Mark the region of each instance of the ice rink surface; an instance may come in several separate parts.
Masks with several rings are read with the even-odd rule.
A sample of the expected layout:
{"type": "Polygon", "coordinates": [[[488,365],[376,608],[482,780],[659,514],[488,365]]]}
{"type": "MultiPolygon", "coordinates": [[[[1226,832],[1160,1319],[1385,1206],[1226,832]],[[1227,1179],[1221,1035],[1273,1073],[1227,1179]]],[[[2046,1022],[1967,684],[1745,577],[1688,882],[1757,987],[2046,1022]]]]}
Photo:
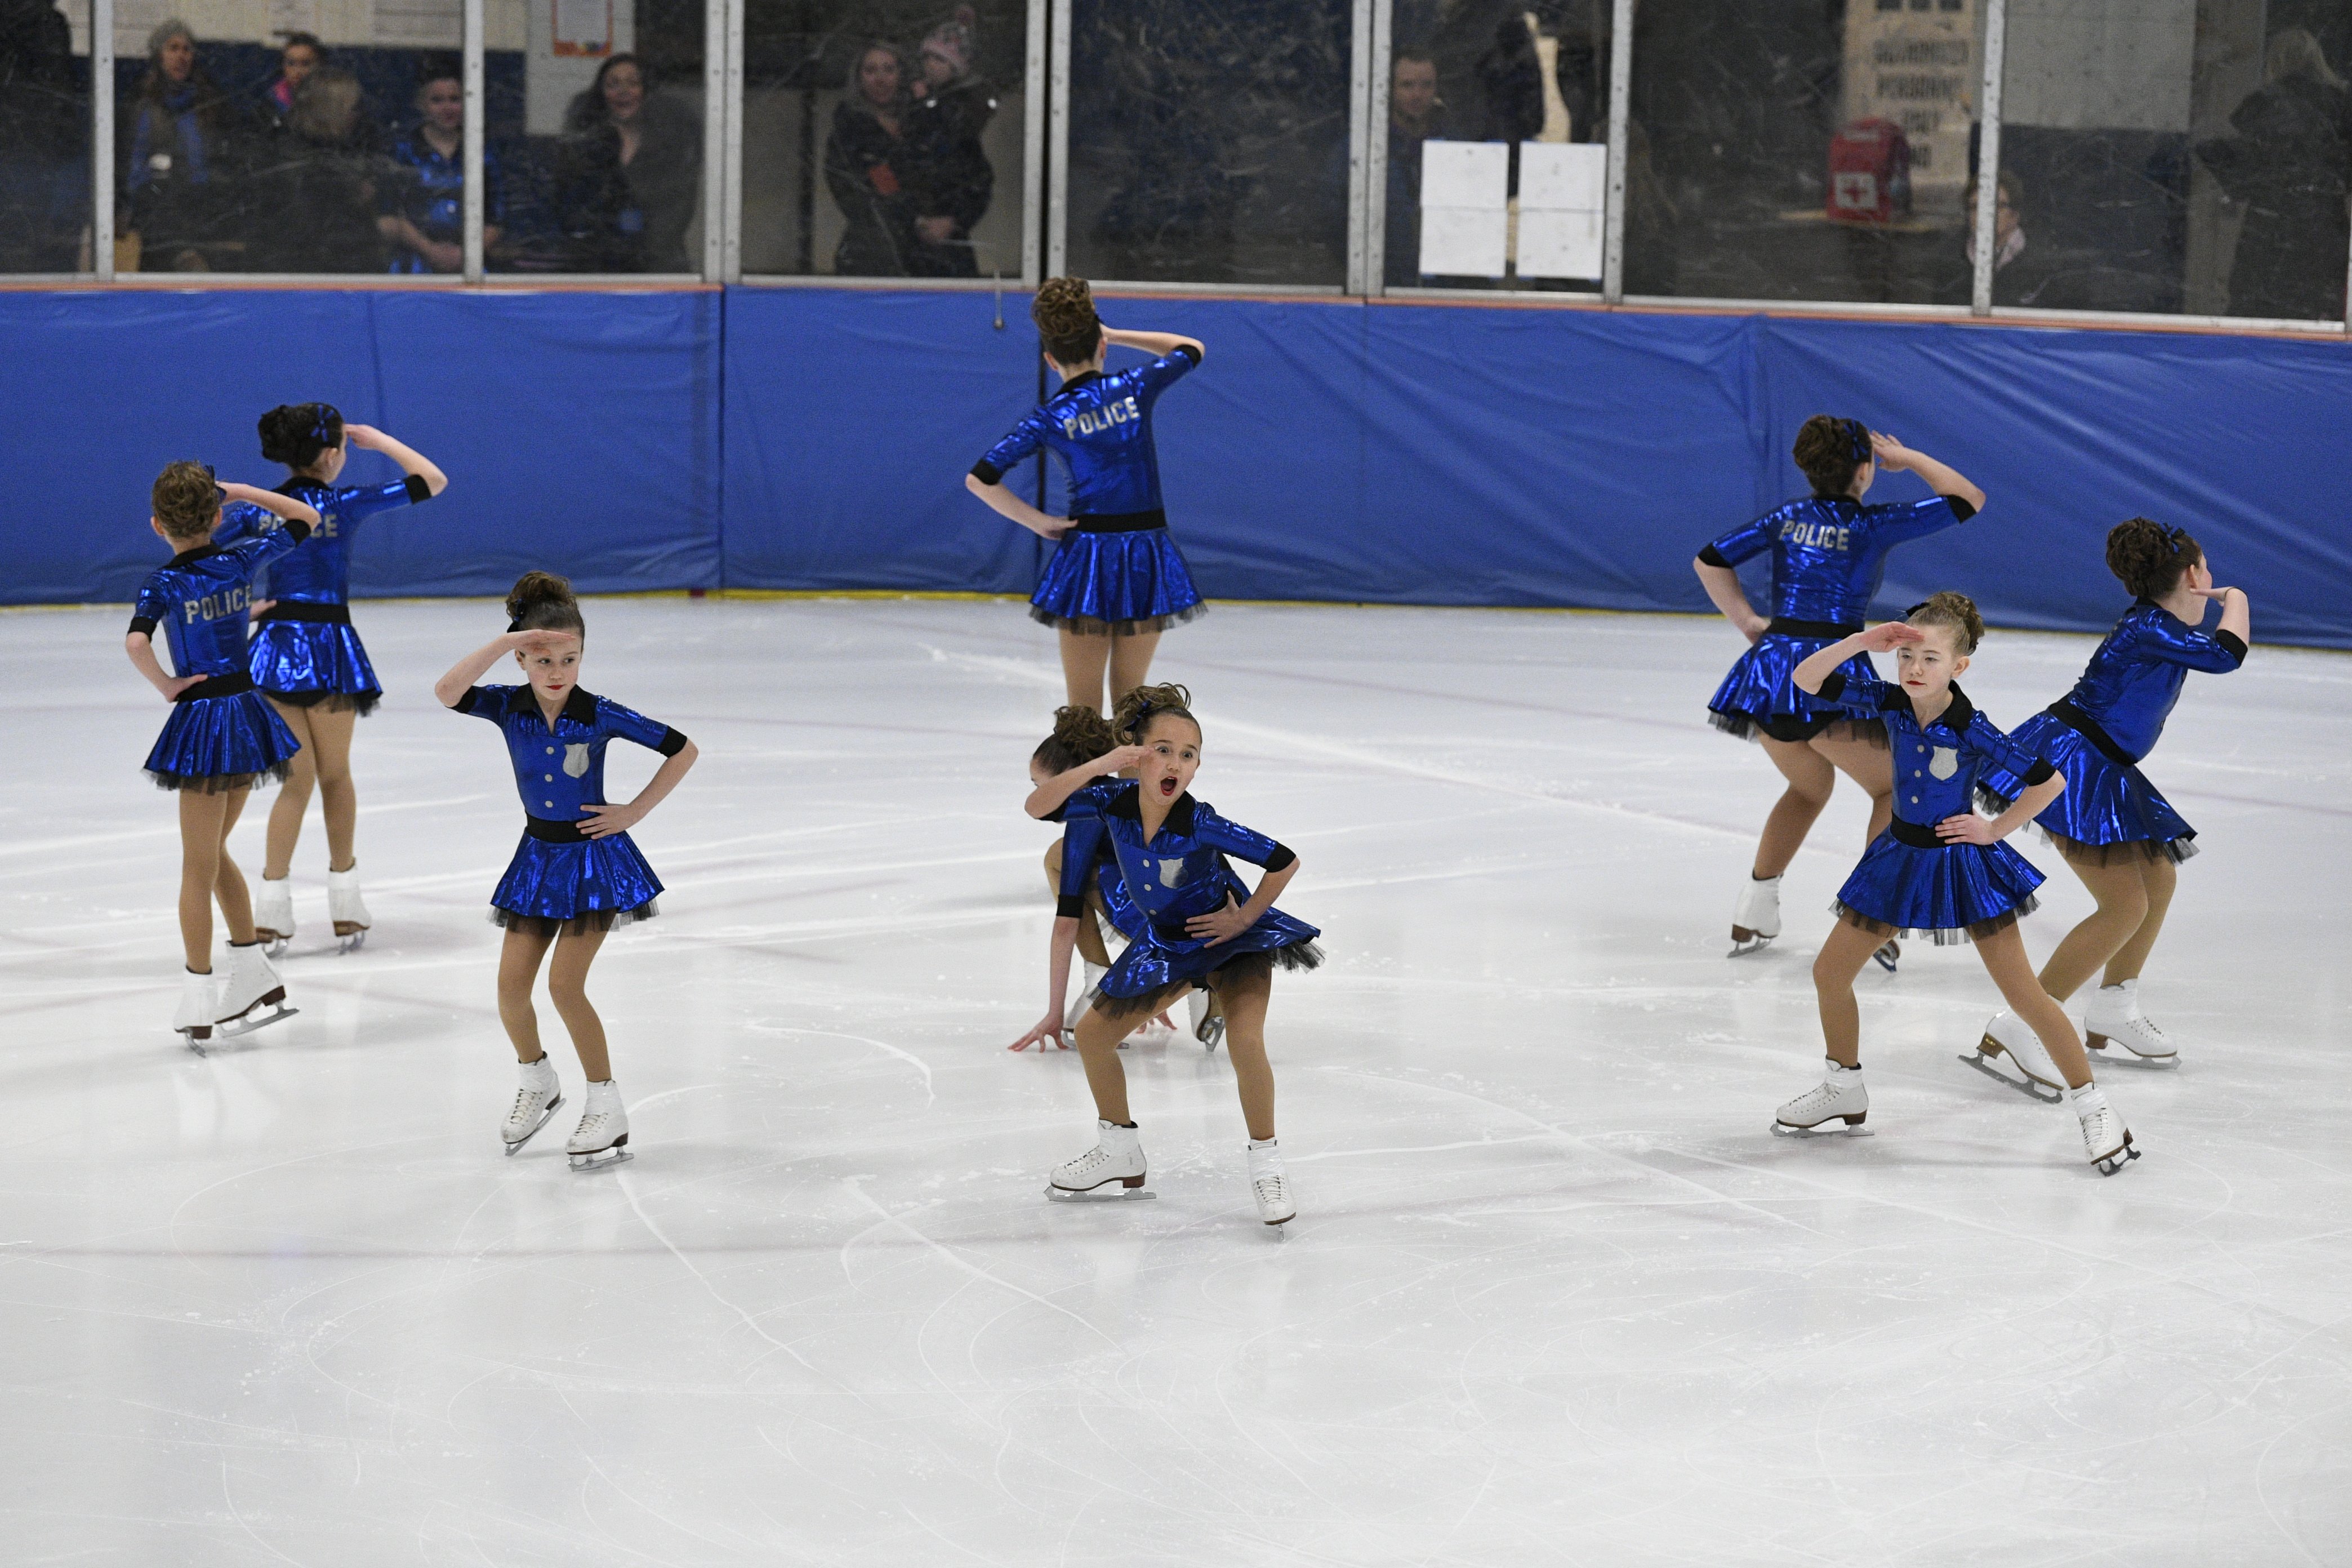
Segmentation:
{"type": "MultiPolygon", "coordinates": [[[[584,683],[691,733],[704,761],[635,836],[668,885],[661,919],[612,939],[593,974],[639,1158],[589,1176],[565,1167],[581,1074],[541,1003],[568,1107],[520,1158],[498,1152],[514,1074],[491,994],[499,936],[482,914],[521,816],[496,734],[433,703],[432,679],[504,624],[489,603],[362,605],[357,616],[390,695],[359,731],[360,862],[377,927],[362,954],[333,952],[315,814],[295,869],[299,931],[283,968],[300,1016],[197,1060],[175,1042],[174,813],[137,768],[165,711],[121,658],[120,609],[0,615],[5,1140],[0,1140],[0,1519],[9,1564],[2338,1564],[2352,1561],[2352,1149],[2346,919],[2352,872],[2352,659],[2260,647],[2240,675],[2194,678],[2149,770],[2201,834],[2144,994],[2186,1065],[2104,1075],[2147,1157],[2110,1181],[2084,1167],[2073,1116],[1999,1089],[1958,1063],[1997,1003],[1973,950],[1921,948],[1861,983],[1873,1138],[1778,1142],[1767,1123],[1820,1069],[1809,963],[1864,821],[1844,788],[1788,878],[1788,934],[1762,956],[1726,959],[1727,916],[1777,775],[1700,711],[1738,641],[1719,622],[1669,617],[1231,606],[1166,637],[1156,674],[1192,684],[1207,730],[1197,796],[1297,847],[1305,865],[1284,906],[1326,929],[1328,966],[1277,980],[1270,1033],[1300,1217],[1279,1240],[1253,1216],[1226,1060],[1160,1037],[1127,1053],[1159,1202],[1068,1208],[1042,1201],[1044,1172],[1092,1142],[1078,1061],[1003,1049],[1040,1012],[1051,908],[1037,863],[1052,832],[1020,815],[1026,757],[1061,689],[1051,637],[1007,603],[592,601],[584,683]]],[[[1963,684],[2009,725],[2065,690],[2091,639],[1996,632],[1963,684]]],[[[2025,935],[2037,961],[2090,903],[2045,844],[2020,841],[2053,879],[2025,935]]],[[[612,789],[625,799],[656,759],[615,743],[612,789]]],[[[235,840],[253,873],[266,795],[235,840]]]]}

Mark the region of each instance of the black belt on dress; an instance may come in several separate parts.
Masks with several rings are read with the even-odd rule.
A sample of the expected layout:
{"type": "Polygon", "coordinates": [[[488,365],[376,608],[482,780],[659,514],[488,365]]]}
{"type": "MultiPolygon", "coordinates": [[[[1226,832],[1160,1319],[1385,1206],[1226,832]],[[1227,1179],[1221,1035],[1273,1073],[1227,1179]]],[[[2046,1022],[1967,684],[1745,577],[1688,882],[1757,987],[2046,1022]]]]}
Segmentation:
{"type": "Polygon", "coordinates": [[[248,672],[237,671],[209,676],[177,693],[173,699],[173,702],[185,702],[212,698],[229,697],[251,690],[255,688],[248,672]]]}
{"type": "Polygon", "coordinates": [[[349,625],[351,620],[348,605],[279,600],[256,618],[260,621],[281,621],[322,624],[349,625]]]}
{"type": "Polygon", "coordinates": [[[1114,533],[1148,531],[1166,527],[1164,509],[1146,511],[1112,514],[1088,514],[1072,518],[1073,531],[1093,533],[1114,533]]]}
{"type": "Polygon", "coordinates": [[[526,833],[529,837],[550,843],[579,843],[587,841],[587,836],[583,833],[577,821],[558,821],[526,816],[526,833]]]}
{"type": "Polygon", "coordinates": [[[1934,828],[1913,824],[1898,817],[1890,820],[1888,830],[1898,841],[1915,847],[1931,849],[1948,847],[1953,842],[1939,837],[1934,828]]]}
{"type": "Polygon", "coordinates": [[[1766,629],[1767,635],[1779,635],[1795,637],[1820,638],[1834,641],[1858,634],[1864,628],[1860,623],[1845,624],[1779,617],[1770,620],[1766,629]]]}
{"type": "Polygon", "coordinates": [[[2059,699],[2046,710],[2051,715],[2075,731],[2089,741],[2111,761],[2125,768],[2135,768],[2139,761],[2116,743],[2098,723],[2066,699],[2059,699]]]}

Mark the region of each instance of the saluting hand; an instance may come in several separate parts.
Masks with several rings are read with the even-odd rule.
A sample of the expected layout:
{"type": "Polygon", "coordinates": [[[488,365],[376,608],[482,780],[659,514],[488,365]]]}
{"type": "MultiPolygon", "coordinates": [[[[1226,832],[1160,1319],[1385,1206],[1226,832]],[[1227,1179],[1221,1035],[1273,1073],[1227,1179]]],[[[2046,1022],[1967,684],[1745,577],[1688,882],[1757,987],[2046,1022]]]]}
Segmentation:
{"type": "Polygon", "coordinates": [[[1924,633],[1903,621],[1891,621],[1871,627],[1854,639],[1859,647],[1871,652],[1887,652],[1902,646],[1919,643],[1926,640],[1924,633]]]}

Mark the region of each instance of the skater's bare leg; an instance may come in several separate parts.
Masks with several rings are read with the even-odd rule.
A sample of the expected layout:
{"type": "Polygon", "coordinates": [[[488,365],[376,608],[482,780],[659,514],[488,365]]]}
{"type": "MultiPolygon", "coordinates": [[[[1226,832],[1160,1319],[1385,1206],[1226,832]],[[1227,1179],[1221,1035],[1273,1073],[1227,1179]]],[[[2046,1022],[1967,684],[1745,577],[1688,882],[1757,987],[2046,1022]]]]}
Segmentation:
{"type": "Polygon", "coordinates": [[[2107,963],[2102,984],[2108,986],[2138,978],[2160,933],[2177,887],[2177,867],[2169,859],[2158,858],[2140,863],[2138,869],[2147,900],[2147,912],[2139,926],[2107,963]]]}
{"type": "MultiPolygon", "coordinates": [[[[1084,963],[1108,969],[1110,960],[1098,924],[1094,919],[1079,921],[1076,949],[1084,963]]],[[[1058,894],[1063,859],[1063,844],[1057,839],[1047,850],[1045,858],[1045,868],[1049,890],[1058,894]]],[[[1099,890],[1090,887],[1087,894],[1088,911],[1094,913],[1100,909],[1099,890]]]]}
{"type": "Polygon", "coordinates": [[[183,854],[183,867],[177,910],[187,969],[200,973],[211,972],[212,906],[222,858],[223,826],[232,796],[184,789],[177,793],[183,854]]]}
{"type": "Polygon", "coordinates": [[[1129,692],[1146,683],[1160,634],[1157,630],[1119,636],[1112,640],[1109,666],[1109,691],[1114,705],[1129,692]]]}
{"type": "Polygon", "coordinates": [[[352,870],[356,863],[354,847],[356,800],[350,767],[351,746],[358,714],[353,710],[331,711],[323,705],[312,710],[309,750],[315,750],[314,763],[330,854],[329,869],[339,872],[352,870]]]}
{"type": "Polygon", "coordinates": [[[1858,1066],[1859,1013],[1852,984],[1885,938],[1859,929],[1841,918],[1833,923],[1812,968],[1826,1055],[1849,1069],[1858,1066]]]}
{"type": "Polygon", "coordinates": [[[2103,866],[2069,858],[2066,864],[2092,894],[2097,908],[2068,932],[2041,971],[2040,985],[2051,996],[2062,1002],[2078,991],[2101,967],[2117,962],[2125,946],[2150,919],[2149,898],[2138,867],[2129,863],[2103,866]]]}
{"type": "Polygon", "coordinates": [[[236,826],[249,797],[249,789],[242,788],[225,795],[215,873],[214,894],[233,943],[245,946],[257,940],[247,884],[226,846],[228,836],[236,826]]]}
{"type": "Polygon", "coordinates": [[[1768,816],[1751,872],[1759,879],[1779,877],[1792,860],[1833,791],[1836,771],[1832,764],[1806,743],[1781,742],[1767,738],[1761,742],[1767,754],[1787,780],[1787,787],[1768,816]]]}
{"type": "Polygon", "coordinates": [[[558,940],[549,969],[550,995],[571,1037],[588,1081],[595,1084],[612,1079],[605,1033],[600,1018],[584,993],[586,975],[606,933],[591,930],[575,934],[568,932],[558,940]]]}
{"type": "Polygon", "coordinates": [[[1893,772],[1890,749],[1853,738],[1832,738],[1826,735],[1814,738],[1810,746],[1869,795],[1872,803],[1864,845],[1874,842],[1887,827],[1893,814],[1893,772]]]}
{"type": "Polygon", "coordinates": [[[1223,1003],[1226,1023],[1225,1049],[1234,1069],[1249,1137],[1259,1142],[1275,1139],[1276,1086],[1265,1044],[1265,1023],[1270,999],[1270,976],[1261,971],[1252,971],[1230,981],[1220,975],[1213,994],[1223,1003]]]}
{"type": "Polygon", "coordinates": [[[1058,636],[1068,703],[1108,713],[1104,694],[1106,676],[1115,639],[1108,635],[1085,636],[1066,626],[1059,629],[1058,636]]]}
{"type": "Polygon", "coordinates": [[[2035,1032],[2070,1089],[2081,1088],[2093,1080],[2083,1044],[2060,1005],[2033,973],[2019,931],[2013,924],[1993,935],[1977,938],[1975,945],[1987,969],[2001,991],[2007,1005],[2035,1032]]]}
{"type": "Polygon", "coordinates": [[[1131,1124],[1127,1094],[1126,1076],[1117,1047],[1134,1025],[1132,1018],[1113,1022],[1097,1010],[1089,1010],[1081,1019],[1074,1035],[1099,1119],[1121,1125],[1131,1124]]]}
{"type": "Polygon", "coordinates": [[[263,877],[270,881],[283,880],[289,875],[291,860],[299,838],[303,821],[317,782],[317,754],[311,723],[311,709],[270,700],[270,705],[301,744],[290,763],[289,773],[272,805],[267,830],[263,877]]]}
{"type": "Polygon", "coordinates": [[[500,1018],[520,1061],[527,1065],[543,1058],[532,994],[540,965],[553,940],[511,926],[505,932],[498,975],[498,1001],[500,1018]]]}

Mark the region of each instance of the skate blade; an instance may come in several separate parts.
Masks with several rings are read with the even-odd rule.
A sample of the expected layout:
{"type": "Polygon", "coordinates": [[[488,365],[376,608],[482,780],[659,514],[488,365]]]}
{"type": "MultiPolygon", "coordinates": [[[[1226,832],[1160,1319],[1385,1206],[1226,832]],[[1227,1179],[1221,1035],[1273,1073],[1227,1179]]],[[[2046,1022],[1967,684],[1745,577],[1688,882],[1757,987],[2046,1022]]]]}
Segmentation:
{"type": "Polygon", "coordinates": [[[1797,1139],[1809,1139],[1832,1137],[1857,1138],[1874,1136],[1874,1132],[1859,1123],[1831,1128],[1827,1123],[1810,1128],[1795,1128],[1776,1121],[1772,1126],[1772,1131],[1777,1136],[1797,1139]]]}
{"type": "Polygon", "coordinates": [[[537,1123],[520,1139],[511,1142],[502,1141],[505,1154],[510,1157],[516,1153],[534,1138],[538,1132],[546,1127],[555,1112],[563,1103],[560,1096],[549,1103],[537,1123]]]}
{"type": "Polygon", "coordinates": [[[1765,950],[1776,938],[1750,933],[1743,936],[1736,928],[1733,936],[1733,944],[1727,956],[1734,959],[1749,955],[1765,950]]]}
{"type": "Polygon", "coordinates": [[[1194,1036],[1207,1053],[1213,1054],[1223,1041],[1225,1032],[1225,1024],[1222,1016],[1205,1021],[1194,1036]]]}
{"type": "Polygon", "coordinates": [[[2095,1166],[2102,1176],[2111,1176],[2116,1173],[2129,1163],[2140,1159],[2141,1153],[2132,1142],[2130,1134],[2126,1132],[2125,1144],[2120,1151],[2094,1162],[2095,1166]]]}
{"type": "Polygon", "coordinates": [[[1050,1186],[1045,1192],[1050,1202],[1068,1204],[1135,1202],[1155,1200],[1158,1194],[1148,1187],[1100,1189],[1083,1191],[1072,1191],[1050,1186]]]}
{"type": "Polygon", "coordinates": [[[263,945],[265,955],[274,960],[283,955],[290,945],[291,933],[278,933],[273,931],[262,931],[256,933],[263,945]]]}
{"type": "Polygon", "coordinates": [[[604,1170],[634,1160],[634,1154],[625,1149],[616,1145],[610,1149],[593,1152],[569,1155],[570,1167],[573,1172],[583,1173],[604,1170]]]}
{"type": "Polygon", "coordinates": [[[251,1010],[235,1019],[218,1021],[216,1026],[217,1032],[226,1038],[240,1037],[299,1014],[299,1010],[280,1003],[268,1005],[268,1012],[257,1014],[251,1010]]]}
{"type": "Polygon", "coordinates": [[[347,955],[357,952],[364,946],[368,928],[360,928],[348,934],[338,932],[338,950],[341,954],[347,955]]]}
{"type": "Polygon", "coordinates": [[[2024,1076],[2021,1068],[2018,1078],[2013,1078],[1993,1067],[1990,1062],[1991,1053],[1980,1047],[1979,1052],[1959,1054],[1958,1058],[2003,1086],[2016,1090],[2042,1103],[2055,1104],[2063,1099],[2063,1091],[2042,1085],[2038,1081],[2024,1076]]]}
{"type": "Polygon", "coordinates": [[[206,1057],[212,1029],[208,1026],[201,1029],[183,1029],[175,1031],[181,1036],[184,1045],[200,1058],[206,1057]]]}
{"type": "Polygon", "coordinates": [[[2127,1045],[2112,1051],[2108,1050],[2109,1037],[2102,1036],[2086,1036],[2086,1047],[2101,1053],[2097,1059],[2104,1064],[2123,1064],[2153,1070],[2177,1069],[2180,1060],[2178,1053],[2163,1056],[2143,1056],[2131,1049],[2127,1045]]]}
{"type": "Polygon", "coordinates": [[[1897,973],[1900,956],[1899,943],[1888,942],[1874,952],[1873,958],[1888,973],[1897,973]]]}

